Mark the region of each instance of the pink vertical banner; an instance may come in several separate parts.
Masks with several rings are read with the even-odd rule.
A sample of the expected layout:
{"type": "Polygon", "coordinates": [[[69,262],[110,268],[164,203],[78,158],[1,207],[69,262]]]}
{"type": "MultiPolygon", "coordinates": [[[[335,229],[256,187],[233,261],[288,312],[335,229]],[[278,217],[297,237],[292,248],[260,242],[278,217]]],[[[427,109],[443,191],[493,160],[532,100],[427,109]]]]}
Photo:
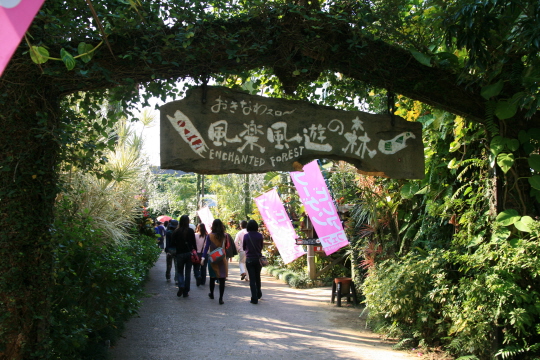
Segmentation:
{"type": "Polygon", "coordinates": [[[315,230],[326,254],[329,255],[349,244],[332,198],[329,193],[328,189],[318,165],[317,160],[303,166],[303,172],[290,172],[291,177],[299,194],[300,199],[304,205],[306,212],[313,224],[315,230]]]}
{"type": "Polygon", "coordinates": [[[294,229],[291,221],[276,190],[272,189],[266,193],[254,199],[257,206],[260,212],[265,225],[269,231],[272,238],[278,249],[285,264],[292,262],[297,258],[305,254],[303,248],[297,245],[295,239],[298,237],[294,229]]]}
{"type": "Polygon", "coordinates": [[[0,77],[8,63],[35,16],[45,0],[0,0],[0,77]]]}
{"type": "Polygon", "coordinates": [[[208,206],[205,206],[198,210],[197,213],[202,223],[205,224],[206,229],[208,233],[211,233],[211,229],[214,218],[208,206]]]}

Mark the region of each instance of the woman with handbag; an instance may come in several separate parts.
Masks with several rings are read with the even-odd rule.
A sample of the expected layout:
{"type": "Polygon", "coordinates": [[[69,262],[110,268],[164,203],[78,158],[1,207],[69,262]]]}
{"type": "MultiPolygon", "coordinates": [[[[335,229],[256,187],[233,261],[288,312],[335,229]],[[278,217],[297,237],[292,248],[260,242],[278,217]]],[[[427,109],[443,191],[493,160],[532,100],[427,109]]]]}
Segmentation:
{"type": "MultiPolygon", "coordinates": [[[[195,235],[196,239],[197,253],[201,259],[204,248],[206,238],[208,234],[205,224],[202,223],[197,226],[195,235]]],[[[206,284],[206,267],[199,263],[194,265],[194,275],[196,279],[196,284],[197,286],[206,284]]]]}
{"type": "Polygon", "coordinates": [[[189,227],[189,215],[182,215],[180,219],[178,228],[172,233],[172,244],[176,249],[177,268],[176,271],[178,279],[178,289],[177,296],[189,297],[190,288],[191,270],[192,266],[191,255],[192,251],[196,249],[195,235],[194,230],[189,227]]]}
{"type": "Polygon", "coordinates": [[[214,292],[216,279],[219,283],[219,303],[220,305],[224,304],[223,297],[225,286],[225,281],[228,275],[228,262],[226,256],[226,249],[231,245],[229,240],[230,236],[224,231],[225,227],[220,219],[215,219],[212,224],[212,232],[208,235],[201,259],[201,265],[204,266],[205,259],[209,259],[211,261],[209,269],[210,281],[210,291],[209,295],[210,299],[214,299],[214,292]]]}
{"type": "Polygon", "coordinates": [[[251,294],[251,298],[250,303],[257,304],[259,299],[262,297],[261,286],[261,275],[260,277],[262,266],[260,260],[262,256],[263,240],[263,235],[258,230],[258,223],[254,220],[249,220],[246,228],[247,232],[244,236],[243,246],[246,256],[246,267],[249,275],[249,279],[251,294]]]}

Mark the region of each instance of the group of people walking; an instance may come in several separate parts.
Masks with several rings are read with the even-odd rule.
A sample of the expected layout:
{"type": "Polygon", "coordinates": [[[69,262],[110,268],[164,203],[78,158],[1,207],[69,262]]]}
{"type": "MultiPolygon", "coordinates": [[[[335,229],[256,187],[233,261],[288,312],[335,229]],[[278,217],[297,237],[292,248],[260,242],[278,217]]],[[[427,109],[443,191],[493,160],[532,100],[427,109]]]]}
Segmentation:
{"type": "Polygon", "coordinates": [[[199,224],[194,230],[190,225],[189,215],[182,215],[179,221],[173,219],[169,221],[164,237],[164,246],[166,254],[166,279],[170,281],[172,266],[175,266],[175,280],[178,285],[177,297],[189,297],[192,268],[197,286],[205,285],[207,269],[210,280],[208,297],[213,300],[217,282],[219,291],[219,297],[218,301],[220,305],[224,304],[225,283],[228,276],[228,259],[224,256],[218,261],[208,261],[211,253],[221,247],[223,252],[231,246],[235,247],[239,255],[240,275],[242,280],[249,281],[251,293],[250,303],[257,304],[262,295],[261,286],[261,267],[259,259],[262,255],[263,241],[263,236],[258,230],[258,223],[254,220],[242,221],[240,231],[233,242],[231,236],[225,231],[225,227],[220,219],[214,219],[209,233],[204,224],[199,224]],[[192,261],[195,251],[200,261],[192,261]]]}

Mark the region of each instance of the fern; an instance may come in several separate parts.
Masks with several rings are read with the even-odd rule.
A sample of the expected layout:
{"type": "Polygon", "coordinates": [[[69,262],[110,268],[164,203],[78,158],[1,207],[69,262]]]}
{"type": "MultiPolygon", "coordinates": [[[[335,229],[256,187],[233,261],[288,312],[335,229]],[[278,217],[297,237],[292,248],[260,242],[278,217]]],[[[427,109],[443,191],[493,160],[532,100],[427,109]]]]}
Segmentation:
{"type": "Polygon", "coordinates": [[[540,350],[540,343],[536,343],[535,345],[529,346],[525,348],[513,346],[510,346],[499,350],[495,356],[497,357],[499,356],[503,359],[507,359],[515,357],[516,355],[525,353],[530,352],[535,352],[539,350],[540,350]]]}
{"type": "Polygon", "coordinates": [[[528,349],[513,347],[507,347],[506,349],[502,349],[497,352],[496,357],[499,356],[503,359],[507,359],[512,358],[519,354],[525,353],[528,349]]]}
{"type": "Polygon", "coordinates": [[[406,338],[404,339],[403,339],[393,346],[392,345],[392,349],[397,350],[406,350],[412,347],[415,343],[415,339],[411,338],[406,338]]]}
{"type": "Polygon", "coordinates": [[[494,101],[489,101],[486,105],[486,127],[490,135],[493,136],[499,135],[499,126],[494,122],[496,121],[494,116],[496,104],[494,101]]]}

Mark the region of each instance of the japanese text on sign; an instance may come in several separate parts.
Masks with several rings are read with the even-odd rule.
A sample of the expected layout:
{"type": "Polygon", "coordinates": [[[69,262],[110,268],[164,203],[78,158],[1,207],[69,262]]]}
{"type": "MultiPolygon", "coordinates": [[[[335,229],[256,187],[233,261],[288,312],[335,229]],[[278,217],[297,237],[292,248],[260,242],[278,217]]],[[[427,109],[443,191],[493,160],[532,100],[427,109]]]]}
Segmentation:
{"type": "Polygon", "coordinates": [[[291,177],[299,194],[301,200],[304,205],[307,214],[311,220],[326,254],[328,255],[349,244],[344,232],[338,213],[319,168],[317,161],[313,161],[305,166],[304,164],[303,172],[291,172],[291,177]]]}

